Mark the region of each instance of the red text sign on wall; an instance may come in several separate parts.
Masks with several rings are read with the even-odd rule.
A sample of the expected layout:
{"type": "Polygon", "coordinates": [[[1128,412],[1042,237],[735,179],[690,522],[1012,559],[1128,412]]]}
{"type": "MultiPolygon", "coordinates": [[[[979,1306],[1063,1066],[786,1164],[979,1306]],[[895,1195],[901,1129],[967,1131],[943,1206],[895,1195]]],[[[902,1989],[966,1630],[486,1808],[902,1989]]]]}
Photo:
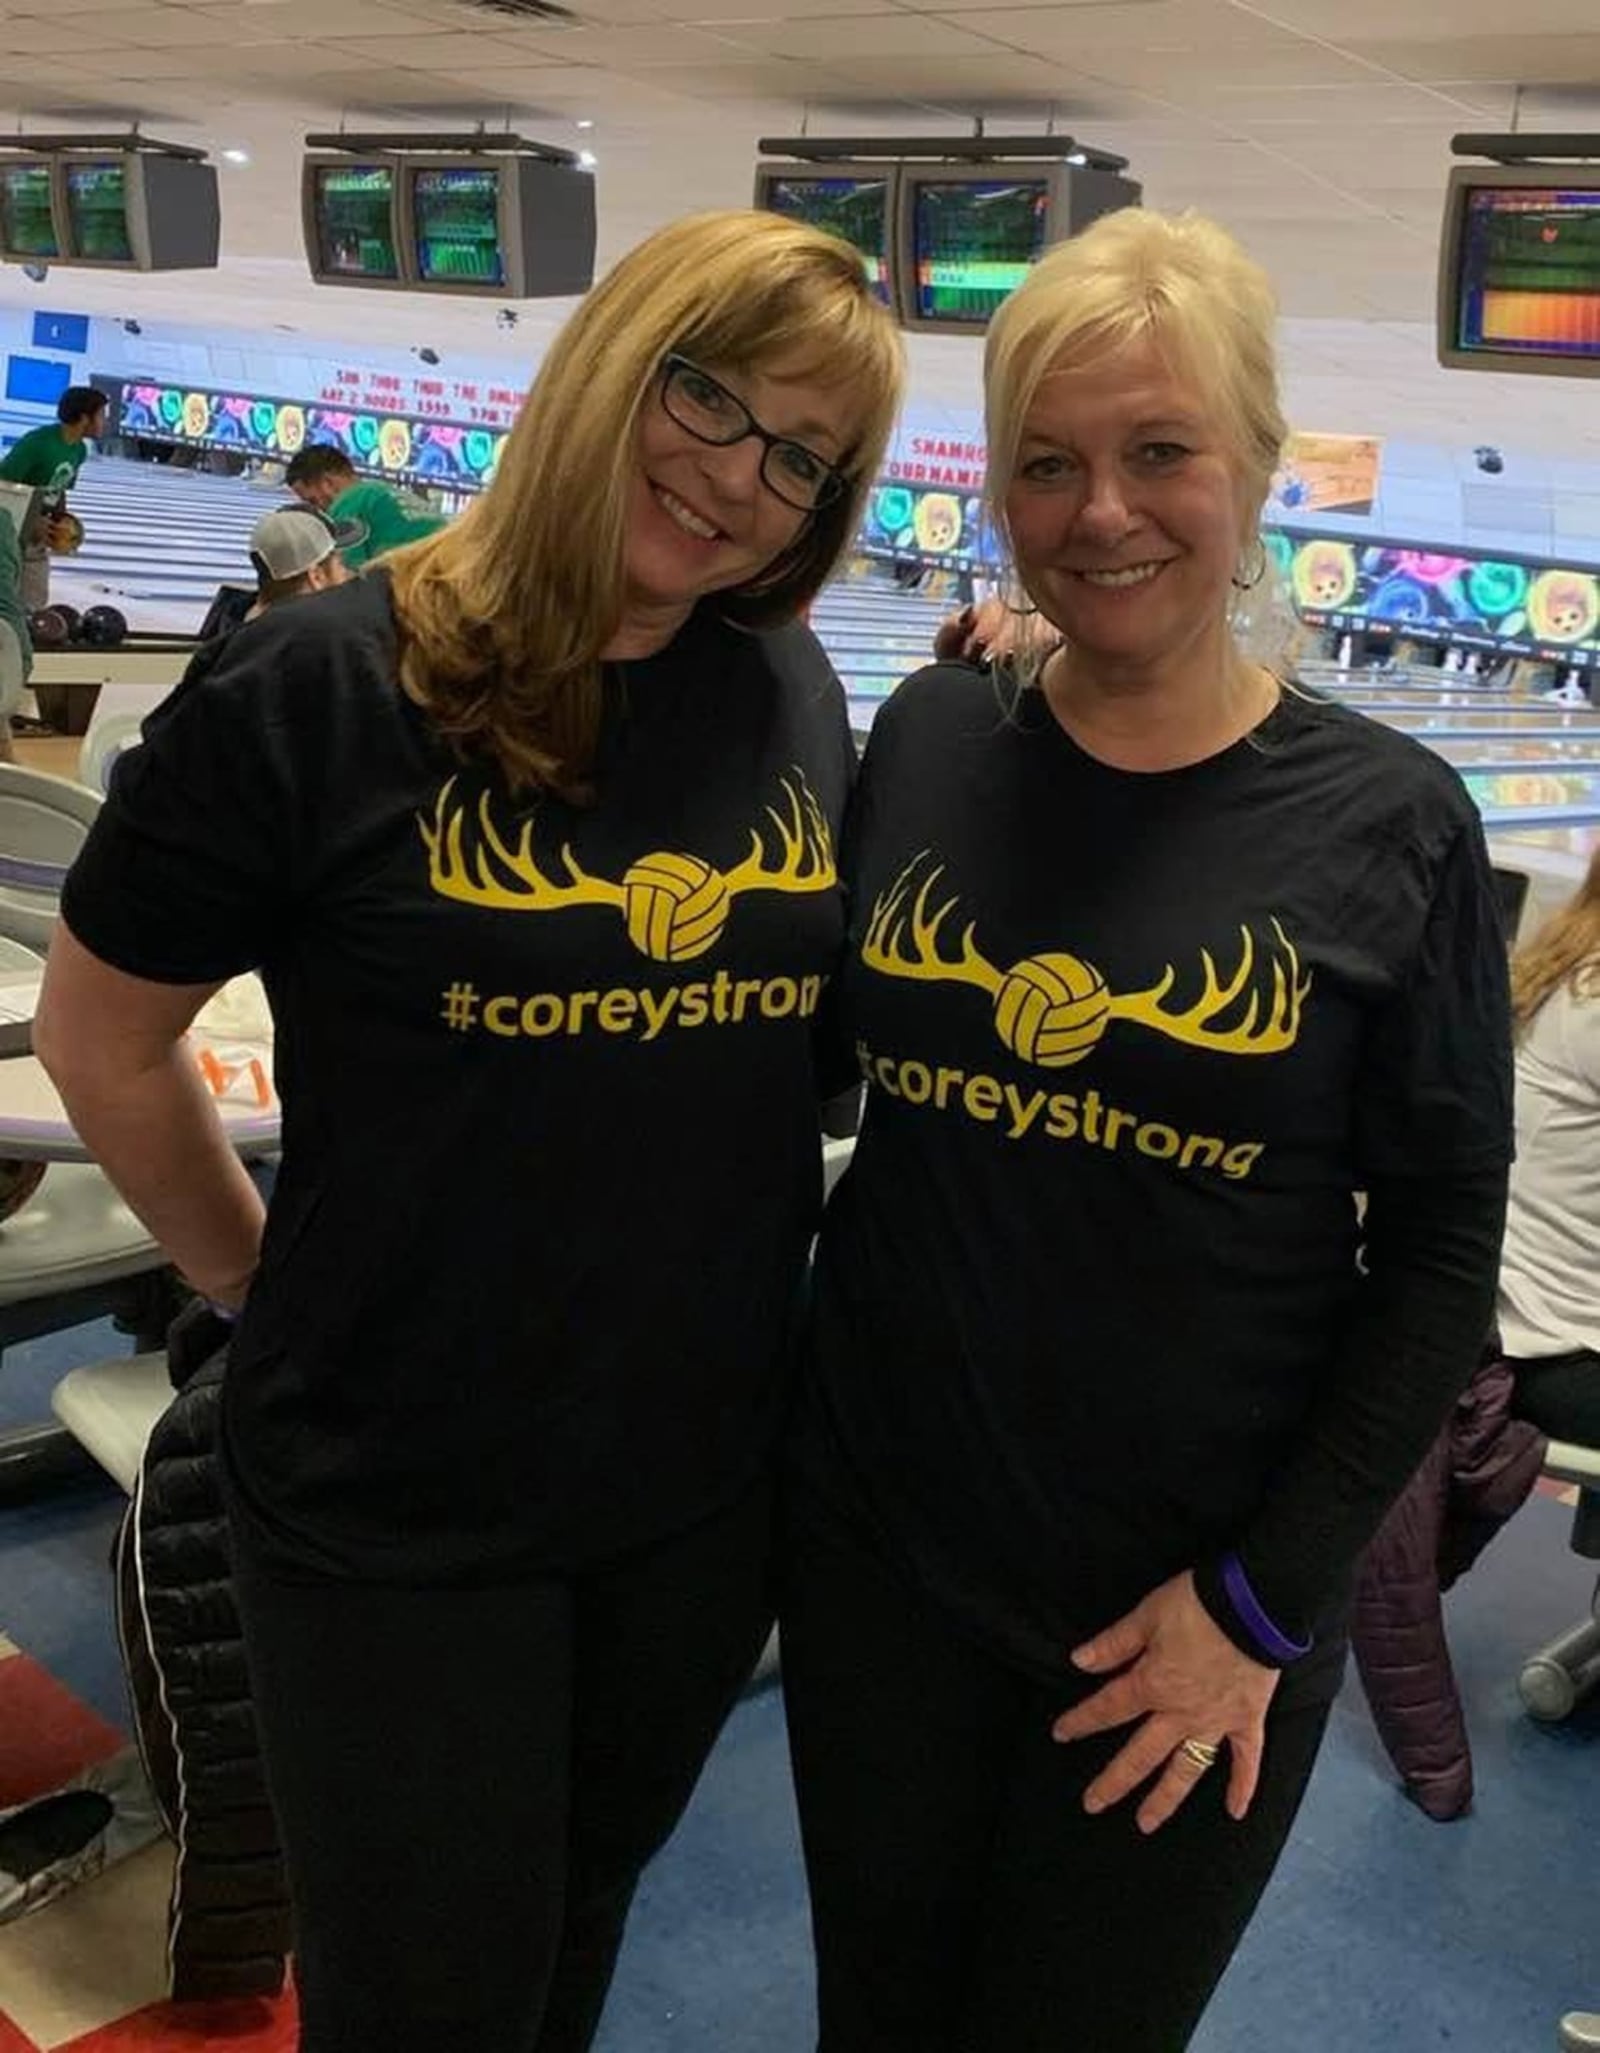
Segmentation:
{"type": "Polygon", "coordinates": [[[982,490],[987,454],[983,443],[969,439],[915,433],[895,447],[887,466],[887,476],[906,483],[935,484],[961,491],[976,492],[982,490]]]}
{"type": "Polygon", "coordinates": [[[523,395],[509,388],[441,378],[411,378],[352,367],[338,367],[320,389],[317,398],[325,406],[358,410],[402,412],[419,417],[468,422],[488,427],[507,428],[513,425],[523,395]]]}

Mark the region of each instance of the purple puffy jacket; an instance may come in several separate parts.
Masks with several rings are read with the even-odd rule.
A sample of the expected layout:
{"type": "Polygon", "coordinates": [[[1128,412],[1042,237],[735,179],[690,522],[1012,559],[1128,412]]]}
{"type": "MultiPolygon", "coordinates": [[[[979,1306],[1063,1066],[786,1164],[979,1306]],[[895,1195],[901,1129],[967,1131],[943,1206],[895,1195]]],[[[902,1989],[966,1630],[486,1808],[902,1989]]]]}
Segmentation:
{"type": "Polygon", "coordinates": [[[1473,1792],[1470,1746],[1447,1645],[1440,1599],[1532,1491],[1545,1459],[1546,1439],[1535,1427],[1512,1416],[1513,1376],[1504,1362],[1491,1356],[1482,1363],[1421,1466],[1388,1515],[1361,1562],[1351,1622],[1352,1647],[1380,1736],[1407,1789],[1429,1817],[1452,1819],[1469,1809],[1473,1792]]]}

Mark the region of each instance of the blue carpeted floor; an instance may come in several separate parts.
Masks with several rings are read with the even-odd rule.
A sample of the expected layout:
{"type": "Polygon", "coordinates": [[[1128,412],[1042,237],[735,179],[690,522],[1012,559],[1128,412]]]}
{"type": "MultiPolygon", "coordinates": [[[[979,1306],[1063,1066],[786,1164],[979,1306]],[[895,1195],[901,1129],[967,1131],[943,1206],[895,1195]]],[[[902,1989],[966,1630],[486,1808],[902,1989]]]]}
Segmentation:
{"type": "MultiPolygon", "coordinates": [[[[1291,1849],[1195,2044],[1194,2053],[1549,2053],[1562,2009],[1600,2005],[1600,1939],[1592,1867],[1600,1840],[1600,1713],[1547,1729],[1523,1717],[1514,1689],[1520,1655],[1575,1620],[1586,1606],[1594,1571],[1567,1551],[1568,1512],[1544,1498],[1529,1505],[1449,1603],[1452,1644],[1473,1727],[1479,1794],[1474,1816],[1452,1826],[1433,1825],[1398,1794],[1355,1686],[1346,1687],[1291,1849]]],[[[642,1889],[603,2033],[599,2053],[804,2053],[813,2043],[807,1921],[778,1696],[769,1692],[741,1704],[721,1741],[689,1815],[642,1889]]],[[[84,1700],[120,1723],[123,1701],[111,1643],[106,1549],[121,1503],[112,1487],[89,1486],[28,1507],[0,1507],[0,1624],[84,1700]]],[[[101,1327],[15,1349],[0,1364],[0,1423],[45,1415],[50,1385],[68,1365],[127,1347],[101,1327]]],[[[1062,2053],[1116,2053],[1065,2042],[1062,2053]]]]}

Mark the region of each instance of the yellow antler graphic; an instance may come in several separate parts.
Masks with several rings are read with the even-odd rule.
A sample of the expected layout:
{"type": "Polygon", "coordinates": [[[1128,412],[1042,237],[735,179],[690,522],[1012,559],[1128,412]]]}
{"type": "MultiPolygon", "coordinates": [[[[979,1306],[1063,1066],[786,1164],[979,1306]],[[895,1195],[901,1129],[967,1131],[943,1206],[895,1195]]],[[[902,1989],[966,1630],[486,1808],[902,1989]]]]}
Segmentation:
{"type": "Polygon", "coordinates": [[[913,980],[968,983],[994,996],[1000,989],[1005,977],[979,953],[974,943],[975,924],[969,922],[962,933],[962,958],[953,964],[939,955],[939,930],[960,901],[953,896],[930,914],[929,896],[944,871],[941,864],[926,875],[907,916],[906,903],[917,870],[928,852],[919,852],[875,904],[862,947],[862,962],[883,974],[913,980]],[[908,925],[912,954],[904,953],[908,925]]]}
{"type": "Polygon", "coordinates": [[[525,823],[516,848],[509,848],[494,825],[487,792],[480,797],[476,822],[482,843],[468,862],[464,844],[465,805],[450,806],[456,780],[452,777],[439,792],[432,823],[418,821],[430,857],[429,884],[439,895],[464,903],[517,911],[550,911],[581,904],[621,908],[624,902],[623,887],[586,875],[565,846],[560,855],[569,881],[553,883],[539,868],[532,854],[533,822],[525,823]]]}
{"type": "Polygon", "coordinates": [[[730,897],[752,891],[810,892],[830,888],[837,880],[828,820],[798,769],[793,783],[787,776],[779,781],[789,802],[787,817],[771,806],[764,809],[778,836],[783,858],[776,868],[769,867],[767,852],[759,832],[751,830],[751,853],[742,863],[725,874],[724,881],[730,897]]]}
{"type": "Polygon", "coordinates": [[[559,854],[566,881],[546,875],[533,857],[533,822],[526,822],[513,848],[494,825],[488,793],[482,794],[476,809],[476,842],[469,857],[466,838],[467,805],[454,801],[454,777],[440,791],[432,820],[418,820],[429,855],[429,882],[436,893],[459,902],[518,912],[547,912],[587,905],[621,910],[634,948],[654,962],[682,962],[707,952],[721,937],[734,896],[761,891],[807,893],[831,889],[838,881],[827,818],[798,769],[779,781],[788,801],[787,811],[765,809],[780,842],[780,856],[771,861],[759,831],[752,830],[750,856],[726,875],[697,855],[671,851],[650,853],[631,865],[619,884],[586,875],[566,845],[559,854]]]}
{"type": "Polygon", "coordinates": [[[1248,927],[1241,927],[1243,946],[1239,967],[1226,986],[1220,981],[1209,951],[1201,950],[1206,986],[1193,1006],[1170,1012],[1162,1003],[1175,981],[1175,970],[1169,966],[1160,982],[1147,991],[1110,999],[1110,1016],[1134,1021],[1186,1045],[1241,1055],[1275,1054],[1293,1046],[1298,1036],[1303,1004],[1310,991],[1310,977],[1301,979],[1298,953],[1275,917],[1271,923],[1280,948],[1271,955],[1272,995],[1265,1018],[1261,1018],[1261,990],[1252,990],[1244,1018],[1232,1027],[1219,1029],[1211,1023],[1228,1012],[1248,987],[1255,969],[1255,941],[1248,927]]]}
{"type": "Polygon", "coordinates": [[[1256,972],[1256,944],[1248,927],[1241,928],[1244,948],[1237,972],[1224,986],[1209,951],[1201,950],[1206,987],[1192,1007],[1168,1010],[1163,1003],[1177,978],[1170,965],[1158,985],[1121,998],[1109,991],[1102,973],[1090,962],[1065,952],[1040,953],[1000,972],[977,948],[973,921],[962,930],[960,959],[952,960],[940,953],[940,932],[960,901],[953,895],[934,908],[930,899],[944,868],[936,865],[911,896],[926,850],[913,859],[874,905],[860,953],[865,966],[898,979],[969,984],[992,996],[996,1032],[1006,1048],[1037,1067],[1072,1066],[1092,1053],[1113,1019],[1138,1024],[1187,1045],[1240,1056],[1283,1052],[1296,1042],[1311,978],[1301,978],[1298,954],[1276,918],[1271,921],[1278,945],[1271,958],[1272,997],[1263,1019],[1260,989],[1251,990],[1243,1019],[1228,1028],[1215,1025],[1244,994],[1256,972]]]}

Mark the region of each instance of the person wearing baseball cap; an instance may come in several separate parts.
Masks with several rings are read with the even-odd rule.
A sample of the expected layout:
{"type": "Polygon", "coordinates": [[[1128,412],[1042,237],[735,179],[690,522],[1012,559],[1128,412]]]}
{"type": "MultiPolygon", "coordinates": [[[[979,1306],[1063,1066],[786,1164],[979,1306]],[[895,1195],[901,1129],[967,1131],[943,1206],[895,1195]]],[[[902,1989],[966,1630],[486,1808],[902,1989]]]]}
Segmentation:
{"type": "Polygon", "coordinates": [[[253,619],[269,607],[286,599],[342,583],[349,575],[342,552],[363,540],[360,523],[335,521],[318,509],[299,502],[270,510],[256,522],[249,539],[250,560],[258,581],[258,596],[245,618],[253,619]]]}

